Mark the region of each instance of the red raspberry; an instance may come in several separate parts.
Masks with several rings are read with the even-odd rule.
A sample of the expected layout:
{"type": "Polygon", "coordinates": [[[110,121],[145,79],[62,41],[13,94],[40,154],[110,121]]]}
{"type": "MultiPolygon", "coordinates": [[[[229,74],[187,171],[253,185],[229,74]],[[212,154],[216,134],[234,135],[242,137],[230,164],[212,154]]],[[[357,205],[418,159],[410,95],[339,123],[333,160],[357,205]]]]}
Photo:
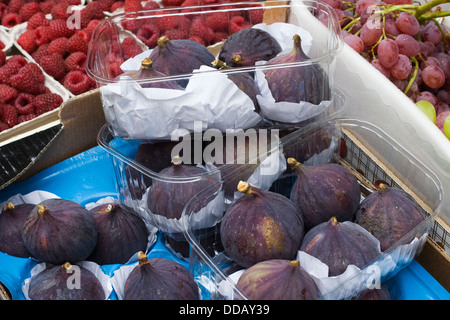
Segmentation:
{"type": "Polygon", "coordinates": [[[51,41],[47,50],[49,54],[57,53],[61,55],[61,56],[65,56],[68,52],[68,45],[67,47],[68,42],[68,38],[64,37],[60,37],[51,41]]]}
{"type": "Polygon", "coordinates": [[[51,39],[55,39],[60,37],[64,37],[68,38],[74,34],[76,30],[77,29],[70,29],[67,25],[67,24],[66,20],[60,19],[55,19],[57,20],[52,20],[49,25],[50,31],[51,39]]]}
{"type": "Polygon", "coordinates": [[[261,9],[250,9],[245,12],[246,20],[253,25],[258,24],[263,22],[264,10],[263,10],[261,5],[257,4],[253,4],[255,5],[250,5],[250,7],[258,7],[261,9]]]}
{"type": "Polygon", "coordinates": [[[3,104],[14,101],[15,99],[18,95],[18,91],[14,88],[8,85],[2,84],[0,84],[0,100],[3,104]]]}
{"type": "Polygon", "coordinates": [[[122,41],[123,56],[124,60],[127,60],[143,52],[142,48],[135,39],[136,38],[128,37],[122,41]]]}
{"type": "Polygon", "coordinates": [[[51,41],[50,36],[49,27],[47,26],[40,26],[35,29],[34,28],[35,38],[35,42],[38,47],[50,42],[51,41]]]}
{"type": "Polygon", "coordinates": [[[85,30],[87,29],[83,29],[81,30],[77,30],[74,34],[73,36],[77,36],[81,38],[87,43],[89,43],[91,35],[90,33],[85,30]]]}
{"type": "Polygon", "coordinates": [[[81,10],[87,12],[90,18],[90,20],[94,19],[99,20],[103,19],[105,17],[104,12],[103,8],[102,10],[102,5],[96,1],[91,1],[93,2],[88,2],[87,5],[81,10]]]}
{"type": "Polygon", "coordinates": [[[88,42],[87,42],[82,38],[75,34],[76,35],[71,36],[68,41],[67,44],[67,49],[69,53],[78,52],[82,52],[86,54],[87,54],[88,48],[88,42]]]}
{"type": "Polygon", "coordinates": [[[143,10],[143,7],[141,3],[141,0],[124,0],[124,11],[127,12],[143,10]]]}
{"type": "Polygon", "coordinates": [[[191,26],[189,33],[190,36],[195,36],[199,37],[208,45],[212,43],[214,41],[215,37],[214,31],[208,26],[205,19],[198,18],[194,18],[192,21],[191,26]]]}
{"type": "Polygon", "coordinates": [[[35,34],[34,30],[27,30],[18,36],[17,42],[26,52],[31,54],[37,47],[37,45],[35,42],[35,34]]]}
{"type": "Polygon", "coordinates": [[[31,54],[32,57],[39,65],[40,61],[40,60],[43,56],[48,55],[48,50],[47,50],[50,44],[48,43],[41,45],[40,47],[31,54]]]}
{"type": "Polygon", "coordinates": [[[124,8],[124,2],[122,1],[115,1],[111,6],[110,12],[114,12],[114,11],[124,8]]]}
{"type": "Polygon", "coordinates": [[[38,116],[34,113],[30,113],[32,114],[20,115],[18,117],[18,123],[20,123],[32,120],[33,119],[38,116]]]}
{"type": "Polygon", "coordinates": [[[9,128],[11,128],[18,124],[18,114],[16,109],[14,105],[8,104],[4,104],[2,110],[1,117],[1,121],[8,125],[9,128]]]}
{"type": "Polygon", "coordinates": [[[171,29],[177,28],[179,23],[178,18],[178,17],[173,15],[171,16],[163,16],[169,12],[162,11],[158,11],[155,15],[156,15],[155,20],[156,25],[159,29],[161,33],[164,33],[164,31],[171,29]],[[161,15],[161,18],[156,16],[161,15]]]}
{"type": "Polygon", "coordinates": [[[19,15],[22,21],[24,22],[29,20],[35,13],[40,12],[40,7],[38,3],[36,2],[27,2],[29,3],[25,3],[19,10],[19,15]]]}
{"type": "Polygon", "coordinates": [[[10,0],[8,4],[8,11],[14,13],[19,13],[20,9],[23,5],[23,1],[21,0],[10,0]]]}
{"type": "Polygon", "coordinates": [[[85,70],[86,60],[87,58],[85,53],[81,52],[73,52],[66,58],[64,63],[65,67],[65,70],[69,71],[73,71],[77,70],[79,71],[83,71],[85,70]]]}
{"type": "Polygon", "coordinates": [[[27,29],[35,29],[40,26],[48,26],[50,22],[45,16],[46,15],[42,12],[36,12],[27,22],[27,29]]]}
{"type": "Polygon", "coordinates": [[[158,28],[153,24],[146,24],[141,27],[138,30],[136,34],[139,39],[145,44],[151,48],[156,46],[157,44],[157,40],[160,36],[160,32],[158,28]]]}
{"type": "Polygon", "coordinates": [[[95,29],[101,22],[101,20],[96,19],[92,19],[88,24],[85,29],[88,33],[92,34],[95,29]]]}
{"type": "Polygon", "coordinates": [[[11,76],[10,81],[11,86],[20,92],[24,92],[34,94],[38,94],[42,92],[45,86],[43,81],[41,81],[40,76],[37,76],[36,69],[27,65],[22,67],[17,74],[11,76]]]}
{"type": "Polygon", "coordinates": [[[227,13],[219,12],[210,12],[212,13],[207,13],[206,18],[206,24],[212,29],[217,32],[220,31],[228,31],[229,23],[230,23],[228,14],[227,13]]]}
{"type": "Polygon", "coordinates": [[[69,14],[67,11],[67,9],[69,6],[70,5],[68,1],[57,1],[59,2],[55,2],[55,3],[51,9],[50,14],[51,12],[52,19],[62,19],[66,20],[69,16],[69,14]]]}
{"type": "Polygon", "coordinates": [[[75,95],[77,95],[85,92],[89,90],[90,86],[90,80],[88,76],[83,72],[79,71],[70,71],[66,76],[63,83],[64,87],[69,90],[69,91],[75,95]]]}
{"type": "Polygon", "coordinates": [[[64,59],[60,54],[56,53],[53,53],[42,57],[40,61],[40,64],[44,71],[49,75],[58,80],[62,79],[65,75],[66,74],[65,69],[65,64],[64,59]]]}
{"type": "Polygon", "coordinates": [[[55,93],[49,92],[50,93],[45,93],[37,95],[35,97],[33,100],[33,104],[35,108],[35,111],[36,115],[39,115],[52,110],[59,107],[63,102],[63,98],[59,95],[55,93]]]}
{"type": "Polygon", "coordinates": [[[34,62],[28,62],[27,64],[22,67],[19,71],[20,72],[24,72],[22,73],[33,75],[31,76],[39,82],[44,83],[45,81],[45,76],[41,68],[41,67],[34,62]]]}
{"type": "Polygon", "coordinates": [[[230,19],[230,34],[232,34],[240,30],[250,28],[253,26],[247,21],[245,19],[243,16],[235,16],[230,19]]]}
{"type": "Polygon", "coordinates": [[[161,2],[164,7],[177,6],[181,6],[181,4],[185,1],[183,0],[162,0],[161,2]]]}
{"type": "Polygon", "coordinates": [[[197,36],[191,36],[187,39],[190,40],[195,41],[205,46],[206,45],[204,40],[201,37],[197,36]]]}
{"type": "Polygon", "coordinates": [[[6,61],[6,53],[2,50],[0,50],[0,67],[4,65],[6,61]]]}
{"type": "Polygon", "coordinates": [[[34,96],[34,95],[27,93],[23,93],[22,91],[17,97],[14,102],[14,105],[19,115],[31,114],[35,112],[35,109],[33,104],[34,96]]]}
{"type": "Polygon", "coordinates": [[[224,32],[215,32],[215,36],[214,43],[220,42],[226,40],[228,37],[229,36],[228,33],[224,32]]]}
{"type": "Polygon", "coordinates": [[[3,41],[0,40],[0,50],[3,50],[6,46],[3,41]]]}
{"type": "Polygon", "coordinates": [[[53,8],[54,4],[55,3],[51,0],[46,0],[48,1],[40,2],[39,3],[41,11],[42,12],[45,14],[51,14],[51,9],[53,8]]]}
{"type": "MultiPolygon", "coordinates": [[[[144,10],[150,10],[157,9],[161,8],[161,7],[158,2],[154,1],[155,0],[151,0],[146,2],[145,2],[144,6],[144,10]]],[[[179,2],[185,1],[183,0],[173,0],[179,2]]]]}
{"type": "Polygon", "coordinates": [[[17,69],[17,71],[22,67],[26,65],[28,62],[24,56],[20,55],[17,54],[10,57],[6,62],[6,64],[17,64],[19,65],[19,69],[17,69]]]}
{"type": "Polygon", "coordinates": [[[103,12],[104,11],[110,11],[111,9],[111,7],[115,1],[116,0],[98,0],[95,2],[98,2],[103,12]]]}
{"type": "Polygon", "coordinates": [[[16,13],[10,12],[3,16],[1,22],[2,25],[8,27],[6,28],[11,28],[17,25],[22,23],[22,22],[19,15],[16,13]]]}
{"type": "MultiPolygon", "coordinates": [[[[8,125],[1,121],[0,122],[0,132],[1,132],[5,130],[9,129],[8,125]]],[[[0,105],[0,111],[2,107],[0,105]]],[[[1,110],[0,113],[1,115],[1,110]]]]}

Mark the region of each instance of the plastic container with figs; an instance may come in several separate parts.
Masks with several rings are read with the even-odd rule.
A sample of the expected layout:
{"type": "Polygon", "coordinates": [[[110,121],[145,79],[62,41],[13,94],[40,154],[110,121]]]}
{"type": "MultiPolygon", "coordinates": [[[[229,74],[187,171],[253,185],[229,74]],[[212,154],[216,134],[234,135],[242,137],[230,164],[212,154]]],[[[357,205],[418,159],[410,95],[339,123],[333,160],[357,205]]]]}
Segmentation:
{"type": "MultiPolygon", "coordinates": [[[[327,117],[335,113],[333,69],[335,58],[343,46],[339,23],[333,11],[328,5],[314,1],[279,1],[251,2],[211,5],[211,6],[172,8],[115,14],[97,26],[93,34],[89,49],[86,69],[89,76],[96,81],[100,91],[106,120],[115,136],[128,139],[167,140],[180,137],[186,132],[193,132],[200,125],[202,130],[215,129],[225,132],[229,129],[247,129],[261,126],[292,127],[323,114],[327,117]],[[155,53],[159,46],[146,45],[129,25],[153,23],[157,25],[174,18],[188,20],[207,18],[216,12],[229,18],[229,24],[224,30],[228,37],[218,42],[202,45],[208,52],[208,58],[188,71],[179,71],[158,75],[134,77],[132,73],[138,71],[145,58],[151,58],[153,71],[166,72],[158,67],[155,53]],[[239,40],[245,40],[244,44],[238,46],[242,57],[248,54],[253,58],[259,56],[250,64],[225,62],[229,68],[219,68],[213,63],[215,59],[223,60],[230,59],[236,48],[235,44],[225,54],[222,50],[232,36],[243,30],[235,31],[231,25],[231,19],[236,13],[246,17],[259,16],[259,20],[251,22],[251,32],[261,33],[261,39],[273,39],[280,45],[276,52],[270,44],[263,48],[251,42],[253,33],[243,36],[241,32],[239,40]],[[306,81],[293,88],[294,93],[304,92],[297,101],[289,101],[275,98],[266,78],[269,71],[273,71],[281,80],[290,81],[284,74],[294,70],[307,74],[312,69],[317,70],[319,82],[312,90],[303,90],[308,85],[306,81]],[[267,63],[272,56],[285,54],[293,51],[294,43],[293,39],[296,34],[300,36],[302,49],[307,56],[300,61],[267,63]],[[124,57],[124,39],[131,37],[137,40],[145,51],[131,58],[124,57]],[[252,83],[258,90],[256,97],[241,89],[232,78],[250,74],[252,83]],[[172,89],[150,87],[170,84],[175,82],[182,88],[172,89]],[[274,51],[263,59],[261,52],[274,51]],[[252,51],[255,46],[260,51],[252,51]]],[[[168,62],[176,65],[187,64],[194,59],[187,53],[176,59],[164,58],[168,62]]],[[[172,47],[175,40],[168,37],[172,47]]],[[[315,77],[305,77],[308,81],[315,77]]]]}
{"type": "MultiPolygon", "coordinates": [[[[416,200],[424,217],[423,221],[417,225],[388,248],[380,252],[380,256],[361,268],[350,264],[344,273],[334,276],[329,276],[321,261],[317,261],[299,249],[296,258],[313,279],[319,289],[321,299],[354,299],[367,288],[376,288],[411,263],[420,253],[433,226],[434,219],[443,213],[444,190],[440,178],[402,146],[383,131],[369,122],[347,118],[342,118],[338,120],[312,124],[291,132],[281,138],[278,150],[284,158],[292,156],[297,157],[305,164],[316,164],[328,162],[338,163],[348,168],[357,178],[361,191],[361,201],[376,190],[376,186],[381,182],[404,191],[416,200]],[[328,148],[311,152],[311,146],[317,146],[318,138],[328,137],[337,144],[330,143],[328,148]],[[374,148],[378,141],[384,141],[382,147],[374,148]]],[[[184,234],[191,247],[189,259],[191,272],[209,298],[214,300],[231,299],[250,299],[236,287],[239,277],[245,269],[232,259],[220,242],[220,225],[226,211],[233,203],[233,198],[226,198],[223,207],[217,207],[208,213],[217,222],[214,227],[201,225],[198,213],[204,211],[203,204],[214,196],[213,189],[205,189],[194,196],[185,207],[182,217],[184,234]],[[206,239],[219,239],[219,241],[211,241],[206,239]]],[[[289,197],[297,175],[282,161],[272,161],[272,166],[279,166],[278,174],[271,184],[260,184],[265,189],[289,197]]],[[[236,185],[236,180],[243,175],[242,168],[230,170],[228,174],[222,176],[221,186],[231,182],[236,185]]],[[[253,184],[258,179],[252,179],[253,184]]]]}

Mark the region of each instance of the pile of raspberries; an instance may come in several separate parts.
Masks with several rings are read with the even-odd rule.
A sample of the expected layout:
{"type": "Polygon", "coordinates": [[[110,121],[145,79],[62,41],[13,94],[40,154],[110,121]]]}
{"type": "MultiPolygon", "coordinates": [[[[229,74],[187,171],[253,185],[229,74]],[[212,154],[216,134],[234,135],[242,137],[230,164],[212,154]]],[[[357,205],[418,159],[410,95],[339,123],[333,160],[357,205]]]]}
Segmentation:
{"type": "Polygon", "coordinates": [[[37,116],[59,107],[63,103],[63,98],[58,94],[53,92],[45,85],[45,76],[40,67],[34,62],[29,61],[21,55],[14,55],[7,58],[4,51],[0,51],[0,132],[13,127],[19,123],[33,119],[37,116]]]}

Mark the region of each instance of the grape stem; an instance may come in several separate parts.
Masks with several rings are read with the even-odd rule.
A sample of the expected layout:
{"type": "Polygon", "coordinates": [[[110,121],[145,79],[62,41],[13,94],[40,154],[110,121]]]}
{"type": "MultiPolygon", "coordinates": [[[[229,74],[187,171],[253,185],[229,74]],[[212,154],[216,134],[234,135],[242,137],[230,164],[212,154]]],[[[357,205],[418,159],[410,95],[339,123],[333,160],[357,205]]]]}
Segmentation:
{"type": "Polygon", "coordinates": [[[436,6],[446,3],[450,3],[450,0],[432,0],[417,7],[415,11],[414,16],[420,21],[419,19],[424,20],[428,20],[427,18],[423,19],[423,15],[428,16],[429,14],[433,14],[433,16],[429,18],[429,19],[437,17],[440,17],[442,13],[446,13],[448,14],[444,15],[441,16],[445,16],[449,14],[448,12],[434,12],[426,13],[436,6]]]}
{"type": "Polygon", "coordinates": [[[414,71],[412,76],[409,81],[407,86],[404,92],[406,94],[410,89],[417,75],[419,67],[419,63],[417,59],[414,57],[410,57],[411,60],[414,64],[414,71]]]}

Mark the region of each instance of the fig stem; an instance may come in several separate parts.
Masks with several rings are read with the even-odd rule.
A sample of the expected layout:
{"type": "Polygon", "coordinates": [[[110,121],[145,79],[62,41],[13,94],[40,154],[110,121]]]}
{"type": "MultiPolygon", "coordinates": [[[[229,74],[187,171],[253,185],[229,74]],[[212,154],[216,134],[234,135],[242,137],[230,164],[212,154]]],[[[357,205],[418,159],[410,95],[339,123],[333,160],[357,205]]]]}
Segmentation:
{"type": "Polygon", "coordinates": [[[290,262],[289,260],[289,265],[293,267],[300,267],[300,261],[298,260],[291,260],[290,262]]]}
{"type": "Polygon", "coordinates": [[[37,207],[38,207],[37,209],[37,213],[42,217],[43,217],[47,209],[45,205],[38,204],[37,207]]]}
{"type": "Polygon", "coordinates": [[[239,192],[246,194],[250,194],[252,193],[250,184],[248,182],[244,181],[240,181],[237,188],[239,192]]]}
{"type": "Polygon", "coordinates": [[[164,36],[159,37],[157,41],[157,43],[158,47],[162,47],[166,45],[166,44],[169,40],[169,39],[166,35],[162,35],[164,36]]]}
{"type": "Polygon", "coordinates": [[[288,164],[291,168],[293,170],[297,167],[301,165],[301,163],[299,162],[294,158],[291,157],[287,159],[287,162],[288,164]]]}
{"type": "Polygon", "coordinates": [[[141,66],[142,67],[140,68],[145,69],[151,68],[151,67],[153,63],[153,62],[150,58],[146,58],[142,61],[141,66]]]}
{"type": "Polygon", "coordinates": [[[139,251],[138,254],[138,259],[139,265],[142,265],[148,263],[148,258],[146,254],[142,251],[139,251]]]}
{"type": "Polygon", "coordinates": [[[237,64],[241,63],[242,59],[241,55],[239,54],[232,57],[232,62],[237,64]]]}
{"type": "Polygon", "coordinates": [[[72,268],[72,265],[68,262],[67,262],[62,265],[62,266],[67,273],[70,273],[72,268]]]}
{"type": "Polygon", "coordinates": [[[182,160],[180,156],[179,155],[175,155],[172,159],[172,164],[176,165],[180,165],[182,164],[182,160]]]}
{"type": "Polygon", "coordinates": [[[336,217],[332,216],[334,217],[331,217],[331,223],[335,226],[339,224],[339,223],[336,217]]]}
{"type": "Polygon", "coordinates": [[[3,209],[3,211],[12,210],[15,208],[14,204],[10,202],[6,204],[5,205],[3,209]]]}
{"type": "Polygon", "coordinates": [[[387,190],[386,189],[386,185],[384,183],[380,183],[378,187],[378,190],[383,191],[387,190]]]}
{"type": "Polygon", "coordinates": [[[219,59],[215,59],[215,60],[211,62],[211,65],[216,68],[219,69],[231,68],[225,63],[225,62],[219,59]]]}

